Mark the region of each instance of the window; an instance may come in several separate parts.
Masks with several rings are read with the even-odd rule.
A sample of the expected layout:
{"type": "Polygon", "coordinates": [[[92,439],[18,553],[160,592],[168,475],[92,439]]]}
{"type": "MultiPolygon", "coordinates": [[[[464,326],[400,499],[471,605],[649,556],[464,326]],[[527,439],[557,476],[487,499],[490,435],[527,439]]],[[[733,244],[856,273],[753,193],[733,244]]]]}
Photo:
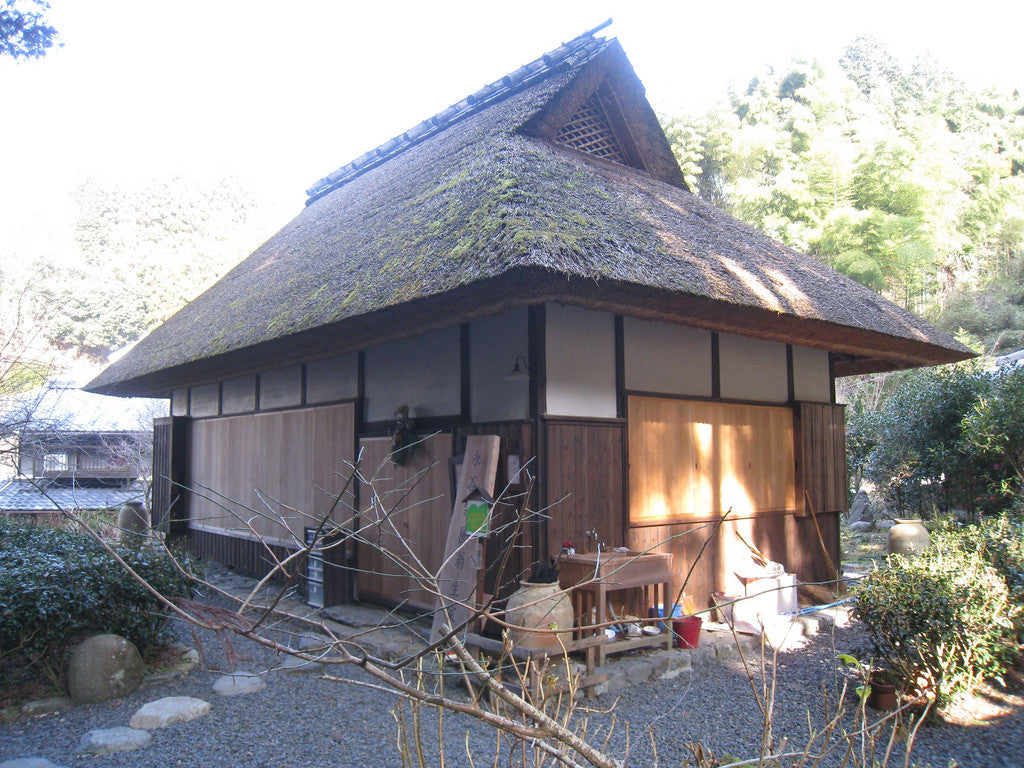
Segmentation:
{"type": "Polygon", "coordinates": [[[48,453],[44,455],[43,466],[44,473],[59,472],[67,472],[69,469],[69,457],[67,452],[60,453],[48,453]]]}

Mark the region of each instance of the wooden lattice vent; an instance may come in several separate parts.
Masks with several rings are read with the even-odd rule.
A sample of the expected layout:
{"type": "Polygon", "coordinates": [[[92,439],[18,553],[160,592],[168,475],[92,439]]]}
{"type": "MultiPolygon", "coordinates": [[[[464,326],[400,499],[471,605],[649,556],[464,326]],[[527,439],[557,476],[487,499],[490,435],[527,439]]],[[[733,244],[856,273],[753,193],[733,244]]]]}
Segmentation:
{"type": "Polygon", "coordinates": [[[616,135],[604,107],[596,91],[560,130],[555,139],[556,143],[608,160],[625,165],[629,163],[616,135]]]}

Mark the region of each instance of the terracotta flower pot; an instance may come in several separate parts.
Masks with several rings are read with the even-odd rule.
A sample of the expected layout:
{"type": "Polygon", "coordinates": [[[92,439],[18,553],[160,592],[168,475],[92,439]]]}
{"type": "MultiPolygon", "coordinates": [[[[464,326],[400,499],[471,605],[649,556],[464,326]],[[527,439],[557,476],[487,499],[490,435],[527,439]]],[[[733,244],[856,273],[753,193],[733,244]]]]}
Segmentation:
{"type": "Polygon", "coordinates": [[[870,690],[866,702],[867,706],[879,711],[893,711],[899,706],[899,699],[895,685],[892,681],[890,676],[884,673],[873,673],[869,681],[870,690]]]}

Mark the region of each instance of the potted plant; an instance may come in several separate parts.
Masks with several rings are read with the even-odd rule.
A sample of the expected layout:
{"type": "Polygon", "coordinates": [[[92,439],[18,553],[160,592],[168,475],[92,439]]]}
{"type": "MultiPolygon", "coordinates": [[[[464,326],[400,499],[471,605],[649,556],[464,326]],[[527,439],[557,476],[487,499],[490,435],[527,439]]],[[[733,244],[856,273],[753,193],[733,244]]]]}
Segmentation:
{"type": "Polygon", "coordinates": [[[872,662],[862,662],[850,654],[839,654],[839,660],[851,670],[857,684],[854,690],[858,696],[867,706],[880,711],[892,711],[898,708],[899,704],[898,680],[892,670],[884,669],[875,667],[872,662]]]}

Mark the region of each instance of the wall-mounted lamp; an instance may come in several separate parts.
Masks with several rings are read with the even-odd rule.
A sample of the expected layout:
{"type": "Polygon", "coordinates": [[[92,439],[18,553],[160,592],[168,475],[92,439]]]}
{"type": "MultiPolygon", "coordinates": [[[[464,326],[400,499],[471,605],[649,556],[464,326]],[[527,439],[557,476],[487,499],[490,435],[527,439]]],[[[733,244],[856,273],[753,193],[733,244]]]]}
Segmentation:
{"type": "Polygon", "coordinates": [[[504,378],[508,381],[528,381],[530,376],[529,367],[523,355],[518,355],[515,360],[513,369],[504,378]]]}

